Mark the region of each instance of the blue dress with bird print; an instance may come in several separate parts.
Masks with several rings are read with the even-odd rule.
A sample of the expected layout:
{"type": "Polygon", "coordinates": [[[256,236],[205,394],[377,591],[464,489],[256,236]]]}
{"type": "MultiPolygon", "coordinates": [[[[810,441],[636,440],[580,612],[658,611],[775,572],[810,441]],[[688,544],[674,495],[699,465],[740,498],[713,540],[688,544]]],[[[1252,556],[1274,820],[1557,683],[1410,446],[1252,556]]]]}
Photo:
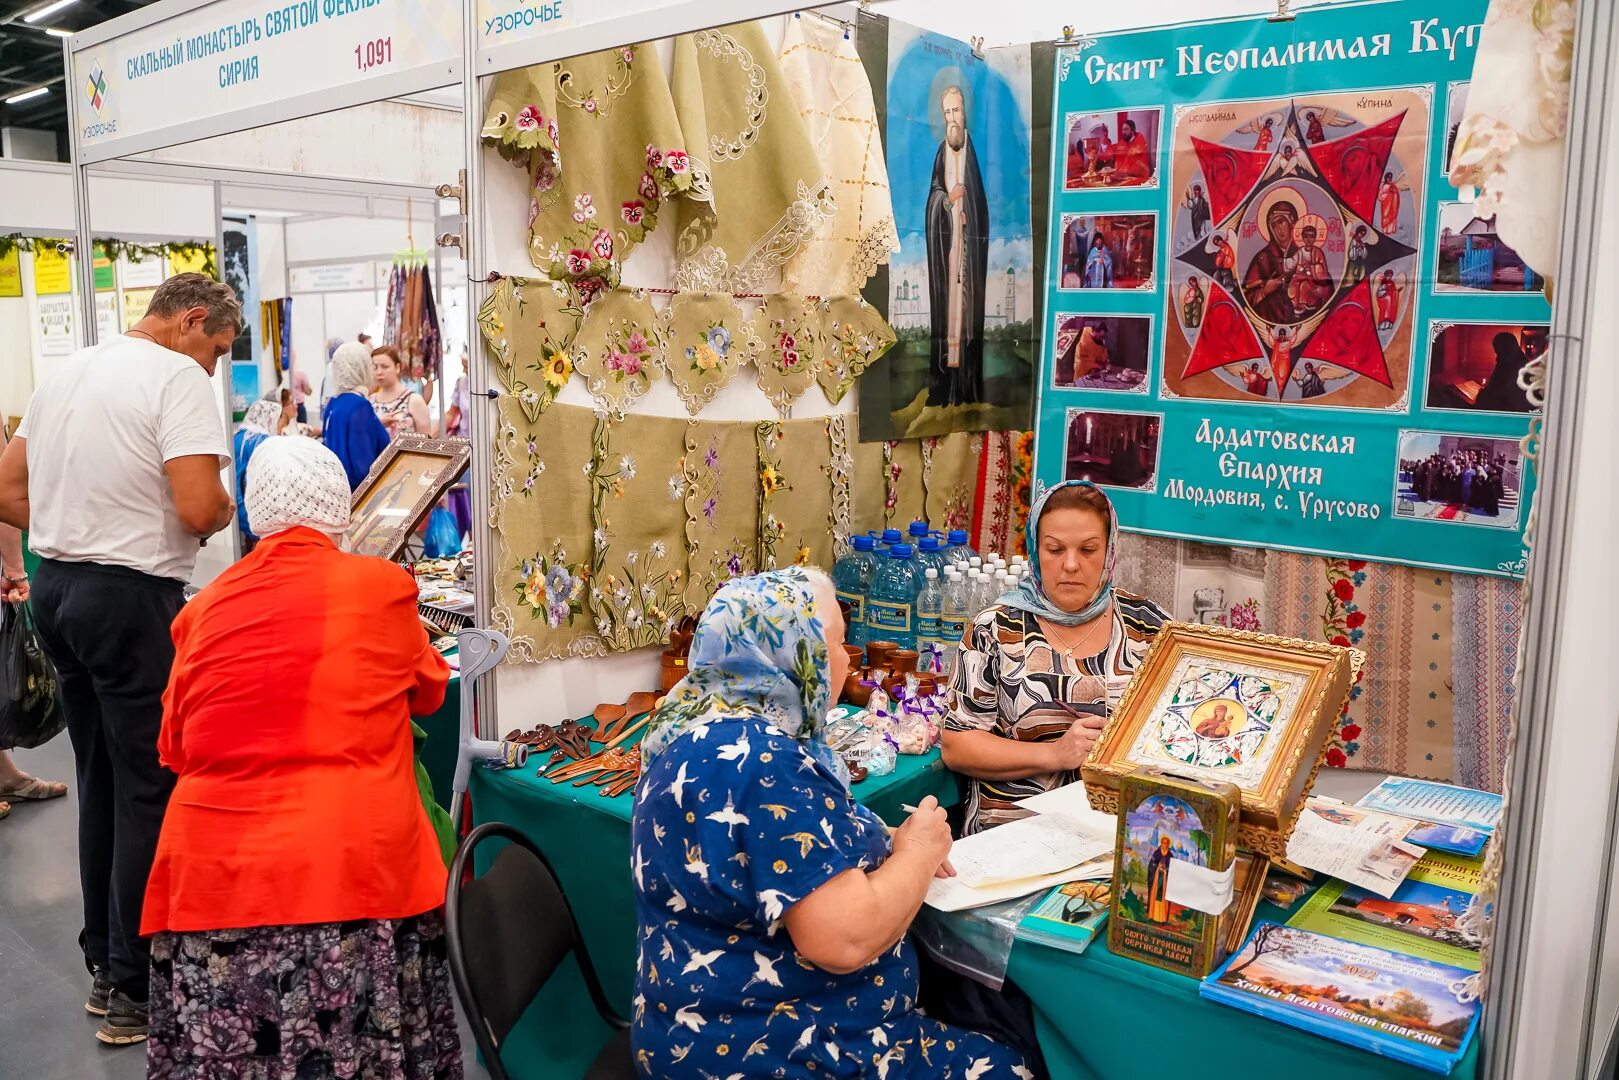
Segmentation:
{"type": "Polygon", "coordinates": [[[656,756],[643,775],[632,831],[632,862],[638,919],[639,953],[631,1035],[638,1068],[647,1077],[717,1080],[763,1077],[919,1077],[973,1080],[1031,1078],[1017,1053],[983,1036],[939,1023],[915,1012],[919,969],[914,948],[906,938],[854,974],[831,974],[798,956],[783,920],[784,913],[814,890],[849,869],[875,870],[892,851],[887,829],[805,745],[760,717],[731,716],[698,723],[656,756]]]}

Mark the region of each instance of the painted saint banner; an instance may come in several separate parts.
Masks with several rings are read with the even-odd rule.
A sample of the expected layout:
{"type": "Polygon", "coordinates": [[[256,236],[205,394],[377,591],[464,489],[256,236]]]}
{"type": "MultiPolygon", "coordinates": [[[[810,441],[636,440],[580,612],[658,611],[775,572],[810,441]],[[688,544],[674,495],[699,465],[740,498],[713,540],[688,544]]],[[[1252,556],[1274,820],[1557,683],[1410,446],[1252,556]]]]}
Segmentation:
{"type": "Polygon", "coordinates": [[[1038,362],[1031,190],[1031,50],[1027,47],[990,48],[981,55],[970,44],[897,21],[863,17],[858,41],[869,70],[880,60],[887,80],[878,100],[899,249],[889,260],[886,295],[875,296],[899,338],[892,351],[860,379],[860,439],[870,441],[946,435],[952,432],[1021,429],[1029,424],[1038,362]]]}
{"type": "Polygon", "coordinates": [[[1509,576],[1523,573],[1522,533],[1535,479],[1520,447],[1532,409],[1517,374],[1548,347],[1550,313],[1540,276],[1494,235],[1494,220],[1466,202],[1445,176],[1486,5],[1484,0],[1389,0],[1307,9],[1289,23],[1257,18],[1101,36],[1061,48],[1056,64],[1052,223],[1036,466],[1041,484],[1082,477],[1109,487],[1124,527],[1141,532],[1509,576]]]}

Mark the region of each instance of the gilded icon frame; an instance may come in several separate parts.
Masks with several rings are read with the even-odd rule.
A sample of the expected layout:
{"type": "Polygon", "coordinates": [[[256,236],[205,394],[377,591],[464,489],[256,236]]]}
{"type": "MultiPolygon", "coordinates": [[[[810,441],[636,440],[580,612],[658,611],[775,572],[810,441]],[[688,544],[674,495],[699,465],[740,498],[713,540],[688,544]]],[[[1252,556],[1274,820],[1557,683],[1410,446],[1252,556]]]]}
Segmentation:
{"type": "Polygon", "coordinates": [[[1235,782],[1243,794],[1238,842],[1245,850],[1285,858],[1287,839],[1325,757],[1337,721],[1365,657],[1356,649],[1215,626],[1171,622],[1163,624],[1081,770],[1092,808],[1117,814],[1120,780],[1139,766],[1156,766],[1182,775],[1235,782]],[[1213,687],[1226,677],[1237,700],[1247,694],[1264,705],[1251,709],[1239,703],[1243,728],[1209,728],[1219,738],[1207,737],[1204,728],[1214,722],[1204,707],[1231,699],[1211,690],[1208,697],[1182,699],[1183,688],[1213,687]],[[1207,758],[1224,753],[1237,759],[1210,765],[1207,758]],[[1196,730],[1188,730],[1197,715],[1204,717],[1196,730]],[[1201,755],[1197,760],[1180,760],[1178,754],[1201,755]]]}

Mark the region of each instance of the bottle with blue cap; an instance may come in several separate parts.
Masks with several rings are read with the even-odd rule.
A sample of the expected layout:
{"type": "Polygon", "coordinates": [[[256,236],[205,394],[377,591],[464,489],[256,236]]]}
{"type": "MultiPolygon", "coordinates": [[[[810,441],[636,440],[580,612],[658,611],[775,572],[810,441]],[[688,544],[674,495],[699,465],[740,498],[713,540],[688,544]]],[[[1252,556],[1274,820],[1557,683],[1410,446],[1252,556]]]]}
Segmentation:
{"type": "Polygon", "coordinates": [[[959,529],[953,529],[947,534],[945,552],[947,558],[950,562],[971,560],[979,554],[970,547],[967,531],[959,529]]]}
{"type": "Polygon", "coordinates": [[[849,644],[862,646],[867,642],[865,608],[873,576],[878,564],[878,557],[875,552],[875,539],[869,535],[858,535],[851,538],[851,551],[836,562],[831,576],[839,600],[848,604],[850,608],[847,624],[847,640],[849,644]]]}
{"type": "Polygon", "coordinates": [[[867,641],[880,640],[894,641],[905,649],[916,649],[915,603],[918,592],[912,547],[905,543],[897,543],[888,550],[886,558],[880,559],[872,580],[866,603],[867,641]]]}
{"type": "Polygon", "coordinates": [[[937,537],[930,534],[921,538],[920,542],[916,545],[917,551],[916,558],[918,573],[924,573],[928,569],[936,569],[942,572],[946,565],[942,547],[937,537]]]}
{"type": "Polygon", "coordinates": [[[881,554],[899,544],[904,540],[904,536],[899,530],[890,528],[882,531],[876,550],[881,554]]]}

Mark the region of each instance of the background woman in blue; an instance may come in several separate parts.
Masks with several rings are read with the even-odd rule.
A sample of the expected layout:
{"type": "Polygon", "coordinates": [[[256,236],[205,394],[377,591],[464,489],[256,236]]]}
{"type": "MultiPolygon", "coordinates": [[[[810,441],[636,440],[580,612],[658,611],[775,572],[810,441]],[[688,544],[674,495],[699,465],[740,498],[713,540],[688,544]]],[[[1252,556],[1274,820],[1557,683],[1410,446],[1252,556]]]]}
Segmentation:
{"type": "Polygon", "coordinates": [[[371,352],[367,346],[352,342],[340,346],[332,356],[333,380],[336,393],[325,406],[322,429],[324,443],[341,460],[352,490],[357,488],[389,441],[389,433],[376,415],[368,396],[372,378],[371,352]]]}
{"type": "Polygon", "coordinates": [[[251,550],[257,540],[248,525],[245,494],[245,477],[248,464],[255,450],[264,439],[276,434],[282,416],[282,407],[277,400],[266,398],[254,402],[246,411],[242,422],[234,437],[233,455],[235,464],[236,484],[237,519],[244,543],[244,553],[251,550]]]}
{"type": "Polygon", "coordinates": [[[688,677],[671,693],[641,745],[645,764],[632,823],[632,863],[639,928],[637,990],[633,1003],[633,1044],[640,1073],[661,1078],[804,1076],[1008,1080],[1033,1076],[1015,1052],[981,1035],[938,1023],[917,1013],[917,956],[905,936],[933,877],[951,873],[946,860],[951,840],[944,814],[931,797],[894,834],[849,795],[846,769],[818,737],[831,697],[847,670],[842,619],[830,581],[818,572],[794,568],[731,581],[709,603],[695,634],[688,677]]]}

